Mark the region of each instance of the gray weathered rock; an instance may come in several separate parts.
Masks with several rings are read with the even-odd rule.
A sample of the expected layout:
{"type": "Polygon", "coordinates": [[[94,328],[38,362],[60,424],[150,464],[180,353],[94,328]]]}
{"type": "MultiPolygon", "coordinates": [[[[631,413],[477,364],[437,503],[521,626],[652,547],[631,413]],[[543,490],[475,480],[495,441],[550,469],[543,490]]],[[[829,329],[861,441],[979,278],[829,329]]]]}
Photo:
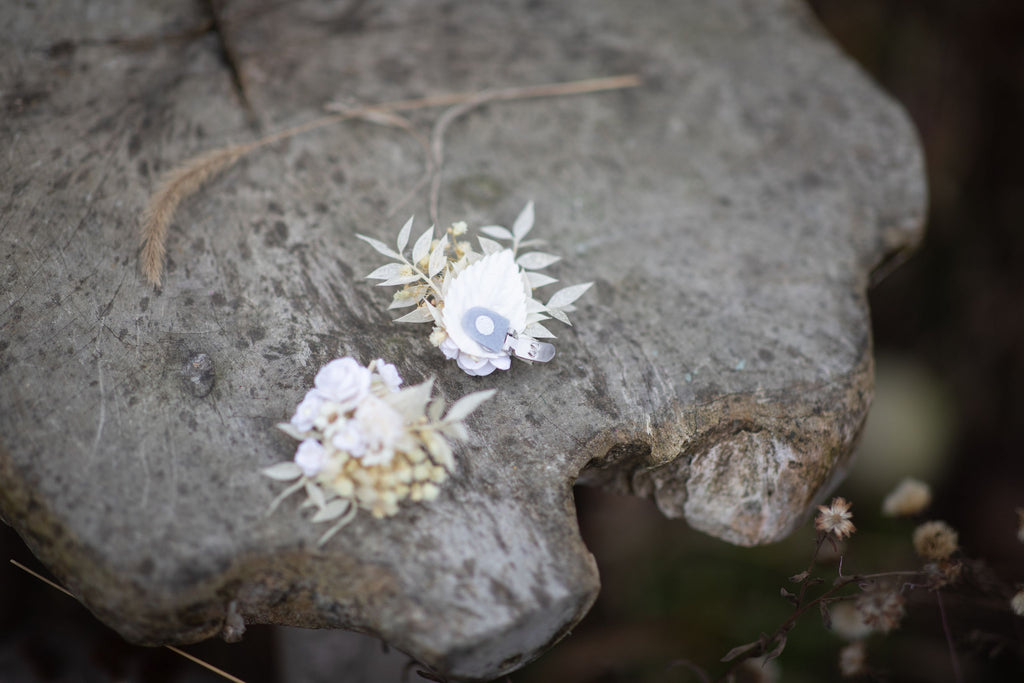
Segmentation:
{"type": "MultiPolygon", "coordinates": [[[[0,8],[3,93],[0,231],[0,508],[33,550],[99,617],[133,641],[182,643],[216,635],[228,624],[229,605],[246,621],[366,630],[453,676],[484,678],[513,669],[555,642],[585,613],[599,587],[595,566],[577,531],[571,488],[576,479],[651,496],[666,513],[736,544],[760,544],[786,535],[841,474],[868,407],[873,382],[866,293],[873,270],[919,240],[925,194],[920,151],[905,116],[825,39],[803,6],[791,1],[527,3],[306,2],[224,6],[218,26],[239,78],[221,60],[225,51],[198,3],[62,1],[0,8]],[[426,213],[424,193],[392,219],[384,215],[419,179],[424,164],[421,148],[404,133],[359,122],[327,128],[267,148],[220,177],[183,206],[171,231],[166,286],[154,292],[139,276],[134,231],[157,174],[196,152],[314,117],[325,101],[379,102],[435,93],[568,80],[636,71],[646,84],[631,91],[491,105],[458,122],[448,134],[442,219],[509,223],[528,198],[537,201],[539,234],[567,258],[552,270],[566,282],[597,281],[560,337],[555,362],[469,379],[428,344],[423,329],[390,323],[384,293],[361,278],[382,261],[353,234],[392,238],[408,212],[426,213]],[[269,519],[262,514],[279,488],[258,470],[288,457],[295,444],[272,427],[287,417],[323,362],[343,354],[394,360],[409,383],[434,375],[448,400],[490,386],[500,393],[471,419],[472,441],[459,451],[460,471],[433,505],[411,505],[386,522],[362,515],[320,551],[294,500],[269,519]]],[[[426,130],[439,112],[418,112],[411,117],[426,130]]]]}

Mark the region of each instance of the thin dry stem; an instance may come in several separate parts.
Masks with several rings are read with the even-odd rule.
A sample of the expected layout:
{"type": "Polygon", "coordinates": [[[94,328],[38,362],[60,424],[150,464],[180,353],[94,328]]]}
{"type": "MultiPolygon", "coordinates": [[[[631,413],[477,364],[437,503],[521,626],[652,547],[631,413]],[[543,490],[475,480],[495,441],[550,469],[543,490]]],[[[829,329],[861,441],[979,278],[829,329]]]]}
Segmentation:
{"type": "MultiPolygon", "coordinates": [[[[199,658],[173,646],[165,645],[165,648],[209,670],[234,683],[245,683],[245,681],[226,672],[206,662],[199,658]]],[[[43,576],[14,559],[9,559],[10,563],[41,581],[70,597],[77,600],[77,598],[69,591],[55,582],[43,576]]]]}
{"type": "Polygon", "coordinates": [[[409,134],[418,143],[425,153],[426,161],[426,167],[421,177],[411,189],[397,202],[389,210],[386,217],[390,218],[416,195],[437,174],[430,141],[424,137],[410,120],[395,113],[383,111],[373,111],[371,112],[353,112],[353,114],[368,122],[397,128],[409,134]]]}
{"type": "Polygon", "coordinates": [[[485,94],[481,96],[448,109],[439,117],[433,129],[431,141],[432,163],[433,168],[430,191],[429,206],[431,220],[434,225],[439,225],[439,201],[444,159],[444,136],[450,124],[457,118],[467,113],[473,109],[491,100],[485,94]]]}
{"type": "MultiPolygon", "coordinates": [[[[642,83],[637,75],[621,75],[616,76],[540,85],[508,88],[483,91],[444,94],[363,107],[359,107],[358,111],[371,111],[378,110],[394,112],[415,110],[426,108],[449,107],[482,97],[488,100],[515,100],[589,93],[637,87],[642,83]]],[[[328,111],[347,112],[353,111],[350,106],[339,103],[331,103],[325,106],[328,111]]]]}
{"type": "Polygon", "coordinates": [[[431,193],[431,211],[436,223],[437,199],[440,189],[440,166],[438,159],[443,158],[443,143],[436,142],[447,126],[456,117],[487,102],[582,94],[635,87],[642,83],[636,75],[628,75],[568,82],[470,93],[453,93],[356,108],[332,103],[326,108],[337,113],[275,133],[249,143],[232,145],[203,153],[174,168],[164,176],[144,211],[141,233],[141,267],[148,282],[155,286],[160,284],[166,251],[166,232],[180,203],[200,189],[207,180],[230,167],[246,154],[277,141],[348,119],[359,118],[400,128],[411,134],[427,149],[427,144],[408,121],[396,115],[398,112],[437,107],[452,107],[435,126],[434,143],[427,152],[428,164],[425,178],[418,183],[418,188],[429,178],[433,178],[431,193]]]}

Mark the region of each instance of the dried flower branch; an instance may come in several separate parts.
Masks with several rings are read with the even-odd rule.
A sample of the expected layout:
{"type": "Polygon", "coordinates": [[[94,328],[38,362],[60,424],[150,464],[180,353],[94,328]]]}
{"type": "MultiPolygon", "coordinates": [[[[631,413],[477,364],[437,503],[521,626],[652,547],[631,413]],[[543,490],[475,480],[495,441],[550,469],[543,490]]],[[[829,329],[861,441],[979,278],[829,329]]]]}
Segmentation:
{"type": "Polygon", "coordinates": [[[945,523],[931,522],[918,528],[914,535],[914,545],[925,560],[937,560],[917,570],[879,572],[867,574],[843,575],[841,558],[838,573],[829,586],[811,598],[810,589],[823,584],[825,579],[812,577],[823,544],[827,541],[833,544],[855,533],[849,501],[837,497],[827,506],[819,506],[815,522],[817,533],[815,549],[808,567],[789,579],[801,586],[796,594],[784,588],[780,594],[794,605],[793,613],[770,634],[762,634],[757,640],[733,648],[721,660],[733,663],[718,680],[728,680],[741,661],[761,657],[769,660],[779,656],[785,647],[788,634],[802,615],[814,609],[820,612],[825,626],[853,643],[841,650],[839,668],[844,677],[866,672],[864,637],[872,633],[884,634],[898,627],[906,611],[905,592],[923,586],[934,594],[941,613],[956,680],[960,681],[960,669],[939,590],[955,582],[960,574],[960,564],[948,558],[956,549],[956,532],[945,523]]]}
{"type": "MultiPolygon", "coordinates": [[[[231,166],[245,155],[275,142],[345,120],[359,119],[400,128],[414,135],[426,147],[425,143],[406,120],[396,116],[397,112],[469,104],[475,107],[486,102],[584,94],[640,86],[640,79],[634,75],[611,77],[472,93],[454,93],[353,108],[332,103],[326,108],[337,113],[271,134],[252,142],[227,146],[203,153],[175,167],[165,174],[144,210],[141,231],[141,268],[148,282],[155,286],[160,285],[165,254],[166,231],[180,203],[199,190],[206,181],[231,166]]],[[[427,177],[437,176],[438,167],[434,149],[428,152],[427,177]]]]}

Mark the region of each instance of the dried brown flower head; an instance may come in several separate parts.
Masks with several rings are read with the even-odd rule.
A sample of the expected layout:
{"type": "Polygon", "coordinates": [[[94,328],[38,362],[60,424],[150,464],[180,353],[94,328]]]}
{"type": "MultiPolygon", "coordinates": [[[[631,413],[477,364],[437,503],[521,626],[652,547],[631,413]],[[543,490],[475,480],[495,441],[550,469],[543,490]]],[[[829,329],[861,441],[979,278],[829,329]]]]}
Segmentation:
{"type": "Polygon", "coordinates": [[[937,561],[947,559],[958,548],[958,533],[944,521],[929,521],[917,527],[913,534],[913,543],[915,551],[919,556],[926,560],[937,561]]]}
{"type": "Polygon", "coordinates": [[[839,666],[840,672],[843,677],[856,677],[866,672],[866,647],[864,641],[857,641],[844,646],[839,653],[839,666]]]}
{"type": "Polygon", "coordinates": [[[849,536],[857,530],[851,521],[852,517],[850,510],[851,504],[842,497],[835,497],[828,506],[818,506],[819,513],[815,520],[815,528],[821,532],[834,534],[838,540],[849,536]]]}
{"type": "Polygon", "coordinates": [[[925,564],[924,569],[927,580],[927,585],[930,590],[941,588],[949,585],[956,584],[962,576],[963,572],[963,563],[956,559],[948,558],[941,560],[925,564]]]}
{"type": "Polygon", "coordinates": [[[887,495],[882,504],[882,511],[884,515],[892,517],[916,515],[929,506],[932,496],[930,488],[926,483],[912,478],[905,478],[894,490],[887,495]]]}
{"type": "Polygon", "coordinates": [[[893,629],[898,627],[905,613],[905,598],[892,586],[885,584],[876,584],[860,595],[856,601],[856,607],[860,611],[865,623],[870,625],[879,632],[886,633],[893,629]]]}

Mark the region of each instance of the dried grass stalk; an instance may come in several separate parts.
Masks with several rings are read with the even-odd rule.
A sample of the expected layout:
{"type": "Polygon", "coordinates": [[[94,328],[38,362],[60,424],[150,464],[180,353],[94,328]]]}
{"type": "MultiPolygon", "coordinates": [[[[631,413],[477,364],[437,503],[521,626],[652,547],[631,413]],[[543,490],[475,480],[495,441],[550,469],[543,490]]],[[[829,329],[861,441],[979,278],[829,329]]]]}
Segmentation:
{"type": "Polygon", "coordinates": [[[154,286],[160,285],[166,250],[166,232],[180,203],[200,189],[207,180],[230,167],[243,156],[268,144],[343,120],[357,118],[384,125],[394,126],[412,134],[428,152],[427,177],[433,177],[434,181],[431,191],[431,212],[436,218],[443,147],[439,140],[450,122],[473,108],[492,101],[525,99],[580,94],[635,87],[642,81],[635,75],[628,75],[560,83],[468,93],[453,93],[355,108],[332,104],[326,108],[337,113],[275,133],[250,143],[232,145],[207,152],[192,158],[165,174],[144,211],[141,232],[141,268],[148,282],[154,286]],[[435,126],[432,144],[418,135],[410,123],[396,113],[434,107],[452,107],[435,126]]]}
{"type": "Polygon", "coordinates": [[[152,196],[143,214],[141,264],[143,272],[148,282],[155,286],[159,285],[166,252],[165,245],[167,229],[180,202],[195,192],[211,177],[233,164],[248,151],[250,145],[235,145],[202,153],[171,170],[162,180],[157,190],[152,196]]]}
{"type": "MultiPolygon", "coordinates": [[[[236,677],[209,663],[174,646],[164,645],[165,648],[189,660],[234,683],[246,683],[241,679],[236,677]]],[[[64,587],[45,577],[14,559],[10,559],[10,563],[39,580],[73,599],[78,600],[76,596],[64,587]]]]}

